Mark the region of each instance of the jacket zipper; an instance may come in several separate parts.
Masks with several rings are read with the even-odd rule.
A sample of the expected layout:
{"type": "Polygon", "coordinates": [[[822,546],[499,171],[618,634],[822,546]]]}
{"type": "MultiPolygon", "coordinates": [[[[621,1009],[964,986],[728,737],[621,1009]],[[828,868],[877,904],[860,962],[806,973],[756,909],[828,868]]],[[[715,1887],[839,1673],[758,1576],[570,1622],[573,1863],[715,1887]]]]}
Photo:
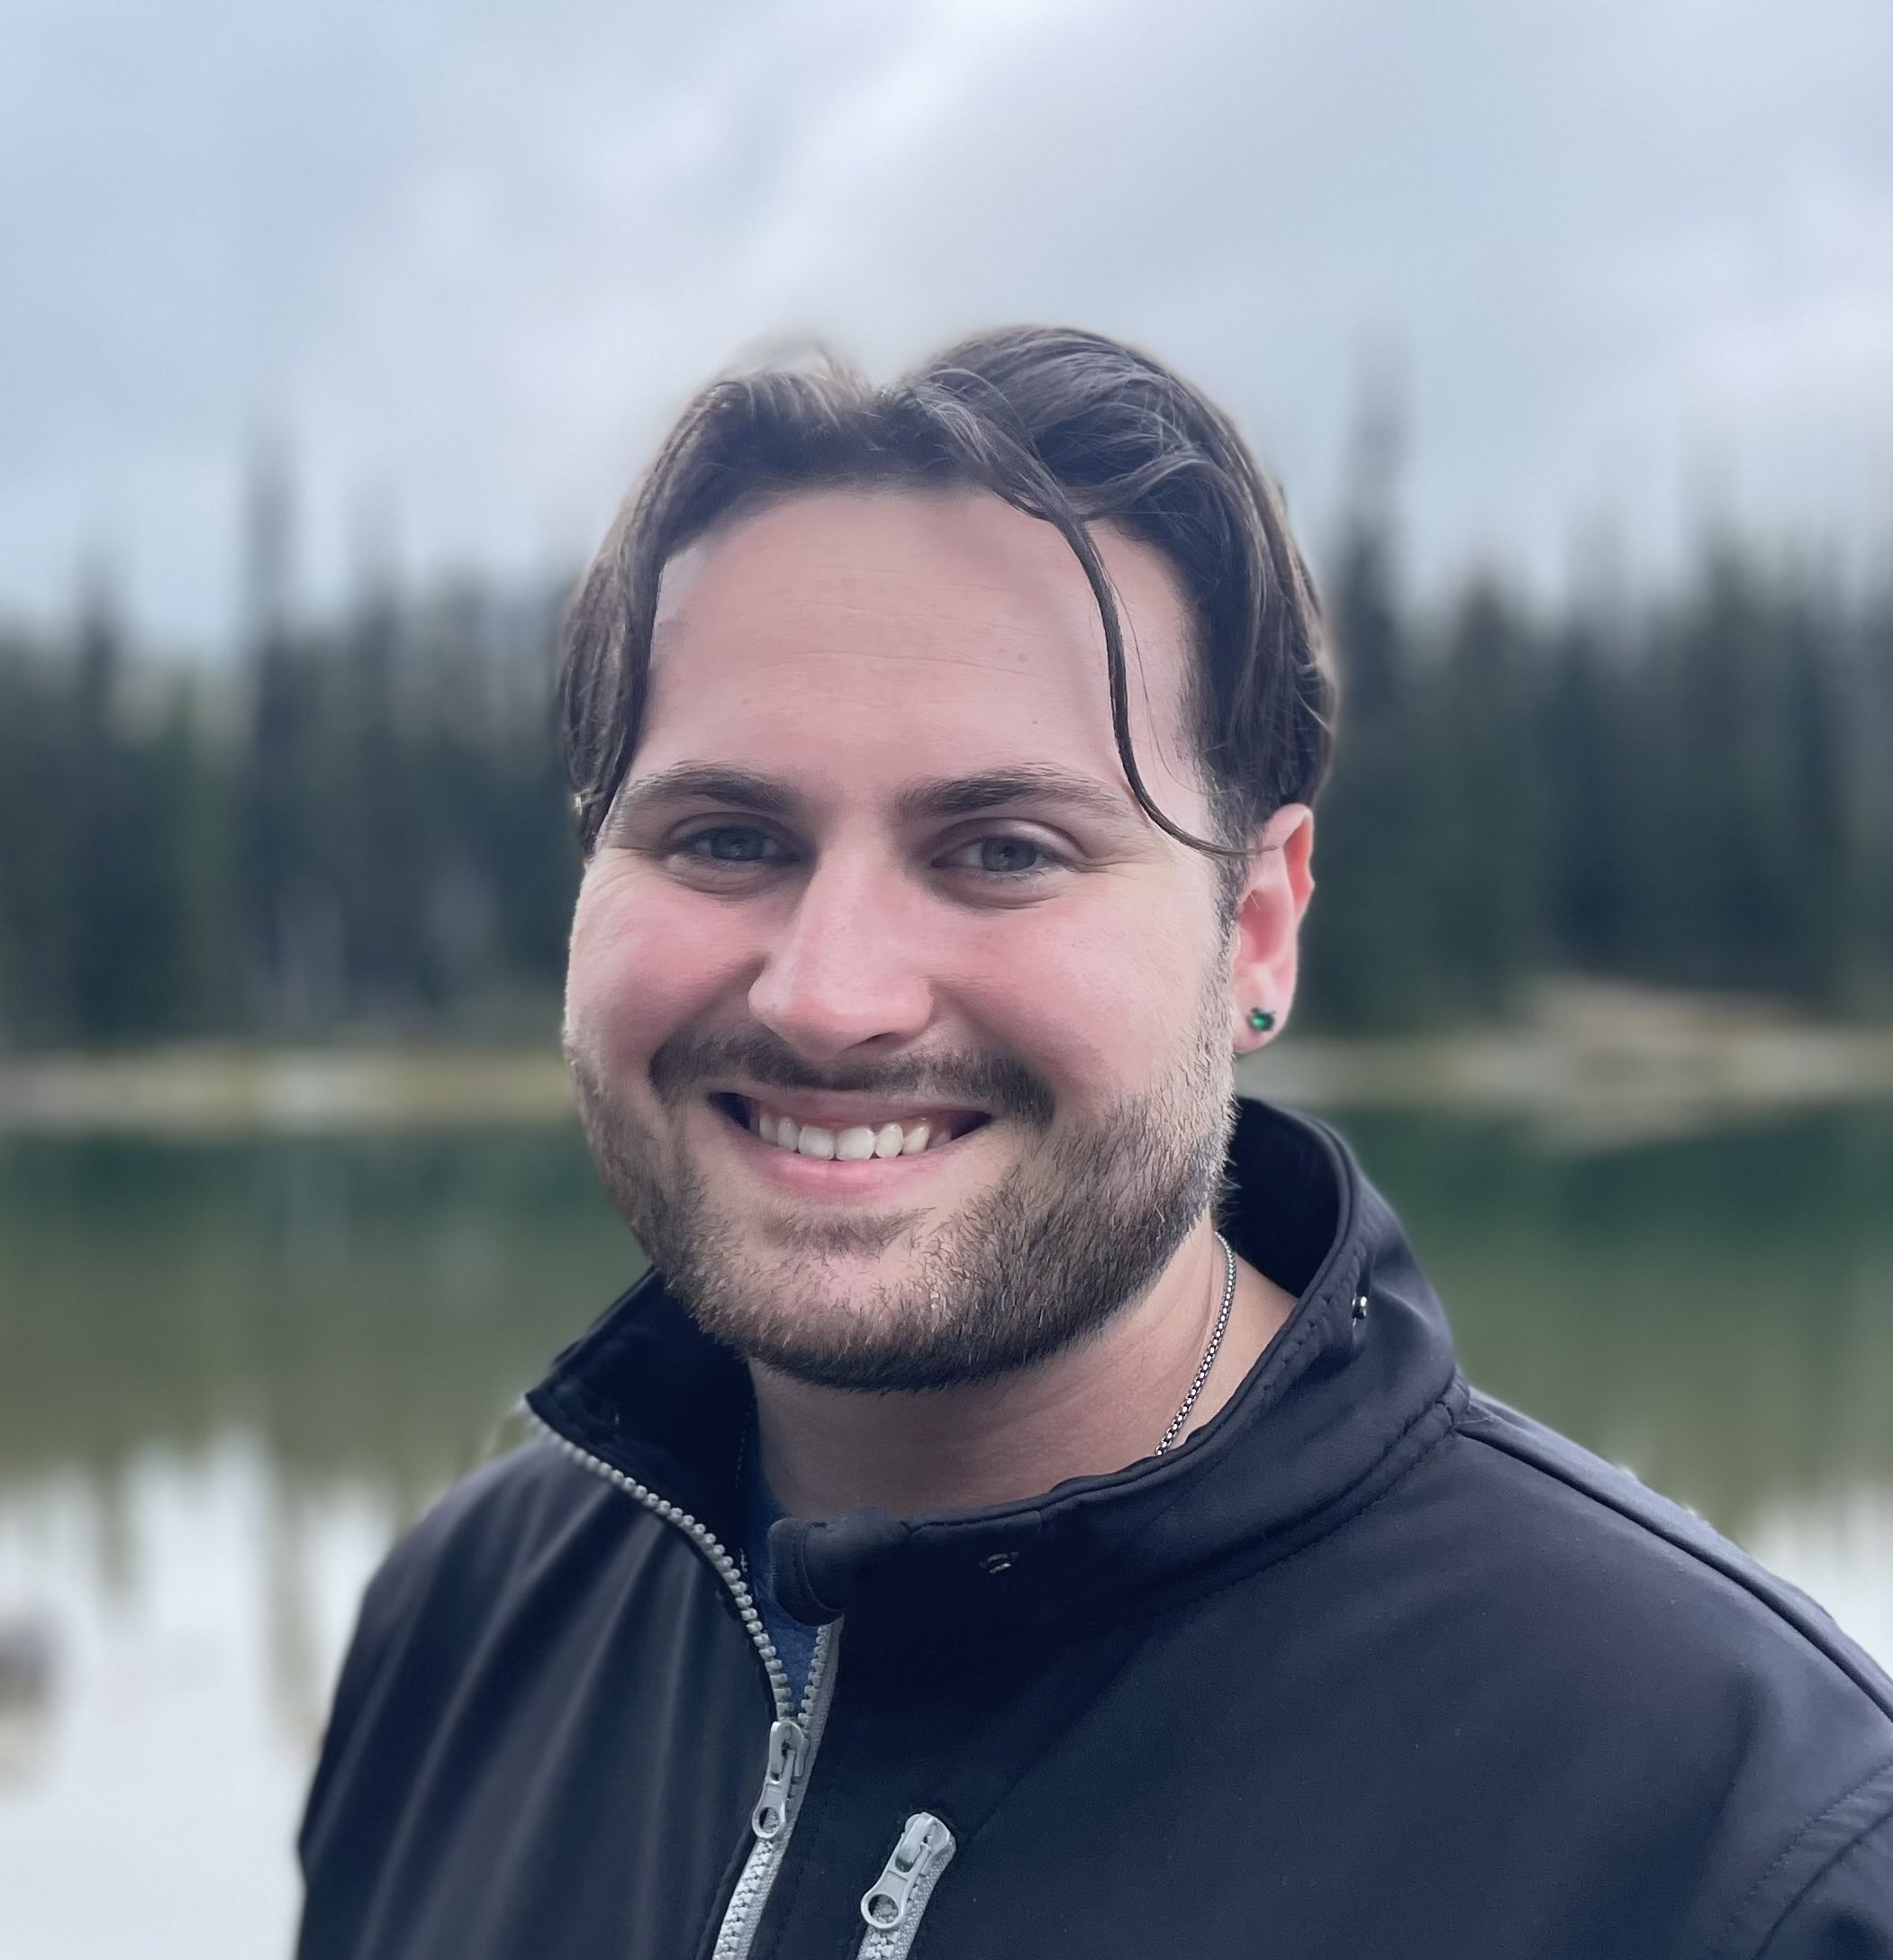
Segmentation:
{"type": "Polygon", "coordinates": [[[868,1929],[858,1948],[857,1960],[906,1960],[936,1883],[955,1855],[956,1845],[951,1829],[938,1818],[924,1810],[910,1817],[879,1878],[862,1898],[860,1910],[868,1929]]]}
{"type": "Polygon", "coordinates": [[[764,1784],[750,1819],[755,1839],[720,1925],[711,1960],[747,1960],[799,1812],[831,1699],[834,1673],[833,1651],[838,1638],[839,1621],[820,1629],[801,1709],[796,1717],[779,1717],[772,1725],[764,1784]]]}
{"type": "MultiPolygon", "coordinates": [[[[568,1456],[691,1538],[731,1594],[743,1626],[763,1663],[774,1707],[764,1782],[750,1819],[754,1841],[720,1927],[712,1960],[747,1960],[801,1806],[832,1697],[840,1622],[820,1628],[800,1707],[793,1701],[786,1669],[767,1632],[752,1592],[736,1559],[709,1529],[683,1509],[563,1435],[529,1405],[521,1405],[530,1422],[568,1456]]],[[[905,1946],[886,1950],[903,1955],[905,1946]]]]}

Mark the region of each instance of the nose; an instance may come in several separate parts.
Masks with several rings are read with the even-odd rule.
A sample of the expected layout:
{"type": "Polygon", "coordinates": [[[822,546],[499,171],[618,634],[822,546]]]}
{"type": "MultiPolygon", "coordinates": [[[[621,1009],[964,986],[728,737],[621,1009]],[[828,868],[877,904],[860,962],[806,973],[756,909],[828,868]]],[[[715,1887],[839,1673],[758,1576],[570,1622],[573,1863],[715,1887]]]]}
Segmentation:
{"type": "Polygon", "coordinates": [[[913,895],[894,867],[865,854],[847,856],[829,852],[818,859],[749,991],[748,1004],[756,1019],[811,1061],[831,1061],[868,1042],[897,1045],[920,1034],[933,1017],[934,999],[910,902],[913,895]]]}

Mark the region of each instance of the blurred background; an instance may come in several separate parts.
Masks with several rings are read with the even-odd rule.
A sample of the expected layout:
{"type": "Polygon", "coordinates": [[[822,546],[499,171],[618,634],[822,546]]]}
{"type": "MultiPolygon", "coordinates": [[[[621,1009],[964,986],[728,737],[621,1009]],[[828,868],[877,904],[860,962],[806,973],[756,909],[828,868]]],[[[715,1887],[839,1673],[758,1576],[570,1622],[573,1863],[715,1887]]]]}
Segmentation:
{"type": "Polygon", "coordinates": [[[7,0],[0,84],[0,1951],[14,1960],[286,1955],[294,1915],[294,1821],[358,1592],[394,1530],[484,1452],[514,1396],[639,1269],[568,1118],[554,1041],[575,867],[548,712],[560,603],[652,443],[696,381],[784,335],[818,335],[885,373],[966,330],[1020,318],[1091,324],[1152,347],[1238,413],[1284,487],[1342,643],[1348,703],[1296,1024],[1244,1085],[1330,1114],[1405,1215],[1477,1379],[1704,1512],[1893,1660],[1893,16],[1871,0],[1555,0],[1539,6],[1377,0],[750,0],[686,9],[557,0],[467,6],[7,0]]]}

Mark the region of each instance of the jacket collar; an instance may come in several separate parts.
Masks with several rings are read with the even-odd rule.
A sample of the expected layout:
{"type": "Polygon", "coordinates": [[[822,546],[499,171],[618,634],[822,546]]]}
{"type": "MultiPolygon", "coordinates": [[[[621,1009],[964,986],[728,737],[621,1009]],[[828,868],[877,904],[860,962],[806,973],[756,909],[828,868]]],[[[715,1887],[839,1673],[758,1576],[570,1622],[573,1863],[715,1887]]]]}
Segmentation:
{"type": "MultiPolygon", "coordinates": [[[[1223,1228],[1239,1254],[1298,1297],[1293,1311],[1229,1402],[1180,1447],[1110,1475],[1068,1481],[1044,1495],[966,1514],[901,1521],[863,1511],[825,1523],[784,1520],[771,1535],[777,1590],[793,1612],[814,1620],[848,1612],[851,1660],[877,1629],[897,1644],[930,1646],[946,1626],[959,1646],[979,1634],[1064,1637],[1079,1626],[1132,1619],[1256,1569],[1330,1529],[1372,1499],[1448,1426],[1462,1394],[1445,1320],[1394,1218],[1338,1139],[1320,1123],[1244,1098],[1232,1139],[1223,1228]]],[[[746,1368],[731,1352],[703,1337],[652,1271],[562,1356],[527,1402],[552,1429],[734,1543],[739,1528],[736,1463],[753,1402],[746,1368]]]]}

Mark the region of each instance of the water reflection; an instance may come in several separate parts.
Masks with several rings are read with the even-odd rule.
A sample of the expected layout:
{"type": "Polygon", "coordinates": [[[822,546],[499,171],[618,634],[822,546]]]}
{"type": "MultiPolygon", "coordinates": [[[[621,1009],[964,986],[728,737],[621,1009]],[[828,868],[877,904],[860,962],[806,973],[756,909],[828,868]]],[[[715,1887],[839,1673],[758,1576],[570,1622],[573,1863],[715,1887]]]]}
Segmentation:
{"type": "Polygon", "coordinates": [[[641,1268],[641,1257],[603,1203],[576,1137],[559,1132],[438,1139],[269,1140],[190,1148],[130,1139],[14,1140],[0,1151],[0,1484],[68,1470],[95,1482],[104,1499],[129,1460],[154,1447],[189,1449],[236,1429],[258,1435],[289,1482],[367,1481],[410,1508],[476,1458],[495,1418],[558,1348],[641,1268]]]}
{"type": "MultiPolygon", "coordinates": [[[[0,1144],[0,1951],[254,1955],[285,1948],[295,1896],[287,1838],[359,1584],[400,1521],[482,1454],[518,1391],[638,1271],[639,1257],[601,1199],[576,1135],[563,1131],[179,1146],[123,1138],[0,1144]]],[[[1779,1128],[1581,1154],[1503,1124],[1350,1114],[1345,1128],[1404,1218],[1445,1298],[1472,1376],[1690,1503],[1811,1589],[1883,1654],[1893,1641],[1893,1111],[1855,1111],[1779,1128]]]]}
{"type": "MultiPolygon", "coordinates": [[[[102,1556],[122,1563],[114,1489],[129,1462],[155,1448],[186,1452],[238,1430],[258,1436],[289,1487],[366,1483],[407,1511],[473,1461],[518,1389],[639,1270],[641,1259],[601,1198],[576,1137],[560,1131],[432,1139],[305,1139],[193,1148],[129,1140],[15,1140],[0,1148],[0,1489],[73,1474],[99,1494],[102,1556]]],[[[1596,1155],[1562,1152],[1513,1127],[1354,1115],[1346,1130],[1403,1217],[1448,1306],[1468,1369],[1480,1383],[1620,1460],[1734,1530],[1781,1493],[1893,1478],[1893,1112],[1859,1112],[1596,1155]]]]}
{"type": "Polygon", "coordinates": [[[1848,1112],[1608,1153],[1575,1154],[1533,1143],[1523,1131],[1408,1118],[1350,1119],[1347,1133],[1399,1210],[1448,1308],[1465,1368],[1483,1386],[1561,1428],[1737,1533],[1783,1496],[1893,1478],[1893,1112],[1848,1112]]]}

